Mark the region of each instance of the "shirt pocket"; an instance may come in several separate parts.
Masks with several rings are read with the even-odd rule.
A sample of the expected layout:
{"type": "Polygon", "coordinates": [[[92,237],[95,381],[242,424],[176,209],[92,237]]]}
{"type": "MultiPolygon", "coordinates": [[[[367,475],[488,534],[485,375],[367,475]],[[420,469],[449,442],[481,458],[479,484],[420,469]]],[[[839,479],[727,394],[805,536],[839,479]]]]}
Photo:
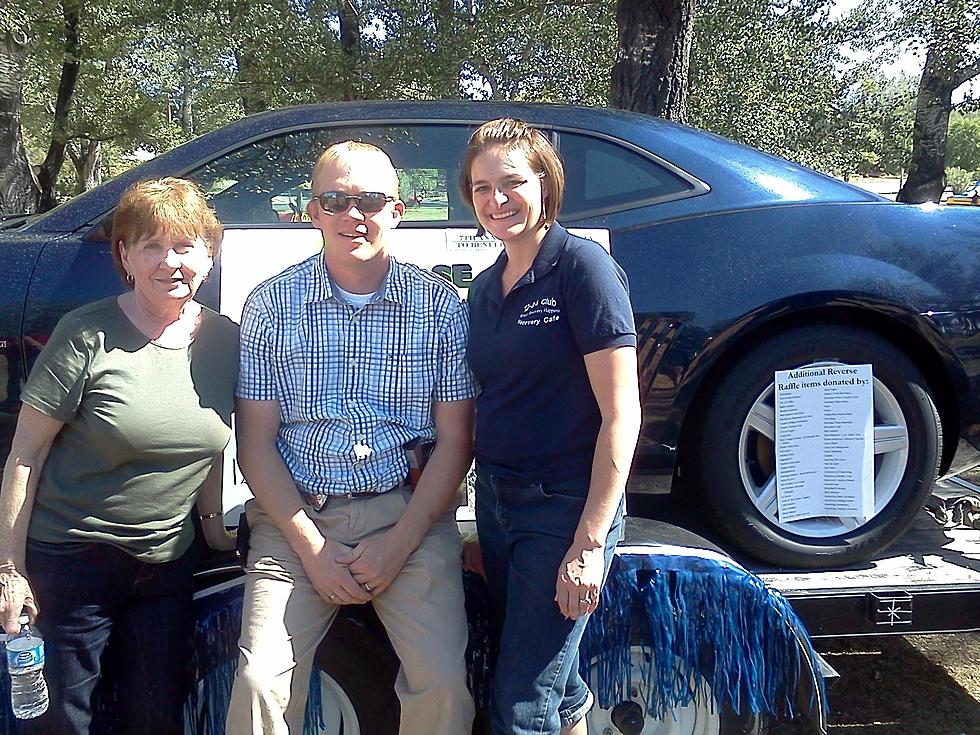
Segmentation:
{"type": "Polygon", "coordinates": [[[436,350],[428,349],[422,344],[413,343],[399,350],[389,348],[381,350],[381,358],[378,362],[379,369],[370,371],[365,380],[365,396],[382,415],[387,415],[397,422],[421,429],[430,423],[431,399],[438,371],[439,357],[436,350]]]}
{"type": "Polygon", "coordinates": [[[301,318],[286,331],[279,353],[281,362],[278,368],[279,394],[287,419],[297,421],[323,420],[338,414],[343,406],[343,387],[349,372],[345,363],[343,346],[322,304],[309,304],[301,318]]]}

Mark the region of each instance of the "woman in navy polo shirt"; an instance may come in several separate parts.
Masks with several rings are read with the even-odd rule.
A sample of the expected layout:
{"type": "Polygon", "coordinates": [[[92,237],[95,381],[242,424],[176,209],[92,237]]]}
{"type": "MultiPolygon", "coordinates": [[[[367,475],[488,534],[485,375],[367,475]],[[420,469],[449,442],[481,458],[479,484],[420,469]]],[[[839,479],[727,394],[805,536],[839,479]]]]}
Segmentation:
{"type": "Polygon", "coordinates": [[[491,716],[495,735],[535,733],[586,733],[585,718],[594,699],[578,672],[578,647],[588,617],[594,610],[621,531],[625,485],[640,425],[634,324],[625,274],[601,245],[569,234],[555,221],[563,199],[564,175],[560,160],[544,135],[518,120],[502,119],[485,123],[471,136],[460,174],[461,195],[473,207],[481,227],[505,244],[498,260],[474,280],[469,289],[470,329],[468,360],[478,383],[476,438],[477,480],[477,524],[483,561],[499,626],[500,646],[491,716]]]}

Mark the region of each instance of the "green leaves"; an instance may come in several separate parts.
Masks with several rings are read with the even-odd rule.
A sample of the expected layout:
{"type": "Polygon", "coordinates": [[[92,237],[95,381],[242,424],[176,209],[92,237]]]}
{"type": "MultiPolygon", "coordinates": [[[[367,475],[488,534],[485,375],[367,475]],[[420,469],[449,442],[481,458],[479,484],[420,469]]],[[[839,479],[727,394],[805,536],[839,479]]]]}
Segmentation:
{"type": "MultiPolygon", "coordinates": [[[[288,105],[348,99],[437,99],[470,98],[605,105],[617,43],[615,0],[113,0],[83,0],[78,79],[67,132],[77,151],[89,150],[98,141],[104,175],[121,169],[135,150],[161,151],[245,114],[288,105]]],[[[976,5],[969,0],[865,0],[849,14],[837,15],[834,0],[698,0],[688,103],[691,124],[833,173],[898,172],[908,166],[915,82],[891,82],[878,71],[881,44],[900,43],[931,50],[950,81],[979,70],[975,40],[980,37],[976,5]],[[855,63],[854,53],[862,53],[868,60],[855,63]]],[[[51,140],[53,110],[65,59],[64,22],[60,6],[28,0],[11,0],[0,27],[17,29],[29,37],[22,126],[32,160],[40,162],[51,140]]],[[[950,162],[972,160],[962,149],[951,129],[950,162]]],[[[65,194],[75,189],[73,175],[60,183],[65,194]]]]}
{"type": "Polygon", "coordinates": [[[691,76],[690,115],[693,124],[798,162],[835,172],[842,169],[845,157],[833,133],[840,127],[841,107],[849,85],[839,71],[845,60],[840,41],[848,35],[841,23],[829,20],[830,0],[777,0],[759,3],[755,0],[704,0],[697,16],[691,76]]]}
{"type": "Polygon", "coordinates": [[[969,175],[980,176],[980,114],[976,113],[968,115],[955,113],[951,116],[948,132],[946,162],[947,168],[954,167],[965,170],[969,175]]]}

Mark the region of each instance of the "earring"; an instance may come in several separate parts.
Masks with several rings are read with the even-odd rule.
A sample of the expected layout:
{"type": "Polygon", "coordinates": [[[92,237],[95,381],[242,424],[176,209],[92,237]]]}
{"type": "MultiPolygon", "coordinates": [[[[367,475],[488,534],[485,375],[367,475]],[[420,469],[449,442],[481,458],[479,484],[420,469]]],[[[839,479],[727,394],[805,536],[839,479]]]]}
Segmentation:
{"type": "Polygon", "coordinates": [[[132,285],[135,281],[134,277],[131,273],[127,273],[126,278],[127,283],[131,284],[132,285]]]}

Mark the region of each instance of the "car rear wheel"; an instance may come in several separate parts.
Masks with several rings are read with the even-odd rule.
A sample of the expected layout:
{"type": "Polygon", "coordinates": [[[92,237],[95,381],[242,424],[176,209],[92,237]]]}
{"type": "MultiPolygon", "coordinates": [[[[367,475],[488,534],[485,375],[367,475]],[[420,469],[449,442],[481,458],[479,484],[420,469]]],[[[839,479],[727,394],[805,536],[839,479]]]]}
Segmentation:
{"type": "Polygon", "coordinates": [[[745,552],[775,565],[809,567],[840,565],[864,559],[891,543],[911,522],[928,495],[937,472],[942,440],[940,421],[925,378],[913,362],[890,342],[866,330],[831,325],[811,325],[776,334],[742,355],[713,388],[697,434],[696,473],[700,496],[719,531],[745,552]],[[874,379],[874,508],[870,519],[823,517],[791,521],[779,518],[776,489],[774,371],[866,362],[872,364],[874,379]]]}

